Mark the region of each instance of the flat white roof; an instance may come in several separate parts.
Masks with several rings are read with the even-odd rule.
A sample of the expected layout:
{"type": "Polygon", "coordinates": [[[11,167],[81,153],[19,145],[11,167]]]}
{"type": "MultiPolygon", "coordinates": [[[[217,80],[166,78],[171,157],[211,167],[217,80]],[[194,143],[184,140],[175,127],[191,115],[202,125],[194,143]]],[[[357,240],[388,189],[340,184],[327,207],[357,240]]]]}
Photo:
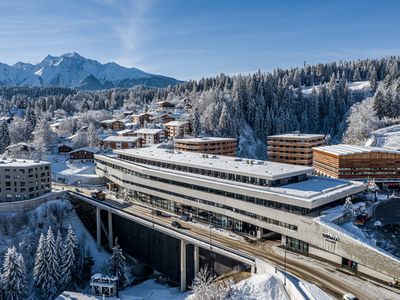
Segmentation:
{"type": "Polygon", "coordinates": [[[188,123],[187,121],[171,121],[169,122],[164,124],[164,126],[181,126],[188,123]]]}
{"type": "Polygon", "coordinates": [[[109,136],[104,139],[103,140],[103,141],[112,142],[135,142],[142,138],[139,137],[127,136],[109,136]]]}
{"type": "Polygon", "coordinates": [[[174,139],[174,142],[184,143],[187,142],[192,143],[190,142],[201,143],[206,143],[212,141],[222,141],[220,142],[227,141],[233,141],[237,142],[237,139],[235,138],[231,138],[213,137],[203,137],[201,138],[190,138],[178,139],[174,139]]]}
{"type": "Polygon", "coordinates": [[[146,148],[117,150],[114,153],[131,156],[139,158],[146,159],[192,167],[236,174],[244,176],[257,177],[269,180],[279,179],[299,175],[313,173],[314,169],[310,167],[265,161],[237,158],[226,156],[206,155],[193,152],[174,151],[172,150],[160,149],[153,147],[144,147],[146,148]]]}
{"type": "MultiPolygon", "coordinates": [[[[200,182],[204,181],[204,186],[212,186],[216,188],[223,185],[231,191],[238,188],[247,190],[249,193],[253,192],[262,193],[254,197],[262,197],[269,200],[285,203],[307,208],[312,209],[339,199],[344,198],[365,190],[365,186],[363,183],[317,176],[309,176],[307,180],[291,184],[284,185],[279,187],[269,187],[256,185],[234,181],[181,171],[168,169],[150,165],[140,164],[134,163],[134,165],[166,174],[170,177],[175,176],[182,177],[183,182],[194,178],[200,182]]],[[[105,160],[112,159],[116,159],[119,163],[128,167],[132,164],[128,161],[121,160],[115,157],[115,153],[125,153],[134,151],[128,151],[116,150],[113,155],[101,155],[105,160]]]]}
{"type": "Polygon", "coordinates": [[[50,162],[41,161],[24,159],[9,159],[3,160],[5,159],[0,159],[0,167],[23,167],[36,166],[46,164],[50,165],[50,162]]]}
{"type": "Polygon", "coordinates": [[[122,134],[132,132],[134,132],[134,130],[130,129],[123,129],[125,130],[117,131],[117,134],[122,134]]]}
{"type": "Polygon", "coordinates": [[[155,129],[144,128],[134,131],[135,134],[156,134],[164,131],[164,129],[155,129]]]}
{"type": "Polygon", "coordinates": [[[399,154],[400,156],[400,151],[397,151],[385,148],[377,147],[362,146],[343,144],[337,144],[339,145],[335,145],[316,147],[312,149],[316,149],[319,150],[335,155],[342,156],[356,154],[377,153],[386,153],[399,154]]]}
{"type": "Polygon", "coordinates": [[[321,138],[325,138],[325,135],[323,134],[312,134],[294,133],[287,133],[289,134],[284,134],[268,136],[267,139],[274,138],[280,138],[297,139],[304,139],[321,138]]]}

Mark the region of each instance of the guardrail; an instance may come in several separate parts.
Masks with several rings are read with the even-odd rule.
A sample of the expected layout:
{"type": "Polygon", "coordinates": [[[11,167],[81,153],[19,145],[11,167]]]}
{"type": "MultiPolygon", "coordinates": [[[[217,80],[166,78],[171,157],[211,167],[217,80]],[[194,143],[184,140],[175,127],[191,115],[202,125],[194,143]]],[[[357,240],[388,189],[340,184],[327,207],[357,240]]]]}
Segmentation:
{"type": "Polygon", "coordinates": [[[162,223],[155,220],[151,220],[139,215],[130,214],[115,207],[103,201],[97,200],[73,191],[67,191],[67,192],[76,196],[88,203],[99,207],[99,208],[114,212],[115,214],[140,223],[145,226],[157,230],[174,237],[199,246],[205,249],[209,249],[223,255],[237,260],[250,265],[251,266],[255,265],[256,258],[252,255],[235,249],[230,248],[219,242],[215,241],[210,244],[210,241],[206,238],[199,237],[184,231],[177,231],[162,223]]]}

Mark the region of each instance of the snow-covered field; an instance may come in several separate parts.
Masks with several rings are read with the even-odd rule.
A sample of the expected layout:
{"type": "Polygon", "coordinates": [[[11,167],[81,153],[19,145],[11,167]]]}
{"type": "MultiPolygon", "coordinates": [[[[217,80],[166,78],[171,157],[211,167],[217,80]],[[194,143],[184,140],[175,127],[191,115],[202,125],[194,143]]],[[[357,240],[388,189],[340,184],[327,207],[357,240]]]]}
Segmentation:
{"type": "Polygon", "coordinates": [[[73,184],[79,182],[89,184],[99,184],[103,181],[99,176],[95,174],[95,163],[69,163],[67,156],[61,155],[47,155],[45,160],[52,163],[51,170],[52,175],[52,179],[58,181],[63,181],[67,183],[73,184]]]}
{"type": "Polygon", "coordinates": [[[400,125],[394,125],[386,127],[377,130],[372,133],[372,137],[367,141],[367,145],[370,145],[378,147],[383,147],[388,148],[394,150],[400,150],[400,125]]]}
{"type": "MultiPolygon", "coordinates": [[[[349,85],[349,90],[354,91],[370,91],[371,86],[369,81],[357,81],[355,82],[351,82],[347,85],[349,85]]],[[[311,94],[314,87],[312,86],[307,86],[303,88],[302,91],[304,95],[309,95],[311,94]]],[[[317,93],[320,91],[321,87],[321,85],[316,85],[315,88],[317,93]]]]}

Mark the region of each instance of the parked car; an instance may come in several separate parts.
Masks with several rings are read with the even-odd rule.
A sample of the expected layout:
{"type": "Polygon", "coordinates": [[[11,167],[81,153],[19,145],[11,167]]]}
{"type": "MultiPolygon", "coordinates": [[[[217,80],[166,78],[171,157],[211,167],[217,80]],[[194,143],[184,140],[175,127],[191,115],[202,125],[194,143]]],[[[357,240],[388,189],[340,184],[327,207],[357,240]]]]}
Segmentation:
{"type": "Polygon", "coordinates": [[[162,212],[159,210],[152,210],[152,214],[158,216],[162,216],[162,212]]]}
{"type": "Polygon", "coordinates": [[[351,293],[348,293],[344,294],[342,299],[345,300],[358,300],[358,298],[352,294],[351,293]]]}
{"type": "Polygon", "coordinates": [[[191,217],[188,215],[184,214],[180,216],[180,220],[187,221],[191,221],[191,217]]]}
{"type": "Polygon", "coordinates": [[[75,187],[75,192],[80,192],[80,189],[76,188],[75,187]]]}
{"type": "Polygon", "coordinates": [[[180,223],[176,221],[172,221],[171,224],[173,227],[180,229],[184,228],[183,227],[180,223]]]}

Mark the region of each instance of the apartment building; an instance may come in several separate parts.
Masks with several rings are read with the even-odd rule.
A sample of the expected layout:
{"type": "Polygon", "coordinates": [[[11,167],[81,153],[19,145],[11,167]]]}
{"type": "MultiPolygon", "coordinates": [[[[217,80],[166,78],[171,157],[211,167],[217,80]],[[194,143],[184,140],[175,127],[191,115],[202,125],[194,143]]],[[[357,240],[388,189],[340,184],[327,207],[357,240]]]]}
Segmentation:
{"type": "Polygon", "coordinates": [[[141,128],[143,129],[136,130],[134,133],[136,136],[141,138],[142,140],[142,145],[155,144],[161,143],[163,142],[165,137],[165,133],[164,129],[157,129],[141,128]]]}
{"type": "Polygon", "coordinates": [[[295,132],[296,133],[268,136],[267,141],[268,150],[267,154],[270,161],[299,165],[312,166],[313,162],[313,147],[321,146],[325,144],[325,136],[321,134],[303,134],[295,132]]]}
{"type": "Polygon", "coordinates": [[[372,179],[381,183],[400,182],[400,151],[377,147],[357,146],[353,145],[339,144],[314,148],[314,167],[317,173],[323,175],[341,179],[364,180],[372,179]]]}
{"type": "Polygon", "coordinates": [[[100,143],[102,147],[106,148],[115,149],[130,149],[143,146],[142,145],[142,139],[141,137],[131,136],[109,136],[105,138],[100,142],[100,143]]]}
{"type": "Polygon", "coordinates": [[[46,193],[51,191],[51,164],[47,162],[20,159],[6,160],[0,160],[0,202],[6,202],[26,200],[38,197],[46,193]]]}
{"type": "Polygon", "coordinates": [[[152,115],[148,113],[141,113],[139,114],[135,114],[131,116],[131,119],[132,123],[138,123],[142,126],[150,121],[150,118],[152,115]]]}
{"type": "Polygon", "coordinates": [[[119,131],[125,129],[125,123],[122,121],[114,119],[110,119],[112,120],[104,120],[100,122],[100,125],[103,129],[108,130],[119,131]]]}
{"type": "Polygon", "coordinates": [[[186,134],[190,134],[192,130],[190,122],[184,121],[172,121],[164,124],[167,139],[172,139],[176,137],[182,137],[186,135],[186,134]]]}
{"type": "Polygon", "coordinates": [[[201,138],[174,139],[174,149],[178,151],[186,151],[217,155],[230,156],[237,156],[237,139],[233,138],[206,137],[205,137],[201,138]]]}

